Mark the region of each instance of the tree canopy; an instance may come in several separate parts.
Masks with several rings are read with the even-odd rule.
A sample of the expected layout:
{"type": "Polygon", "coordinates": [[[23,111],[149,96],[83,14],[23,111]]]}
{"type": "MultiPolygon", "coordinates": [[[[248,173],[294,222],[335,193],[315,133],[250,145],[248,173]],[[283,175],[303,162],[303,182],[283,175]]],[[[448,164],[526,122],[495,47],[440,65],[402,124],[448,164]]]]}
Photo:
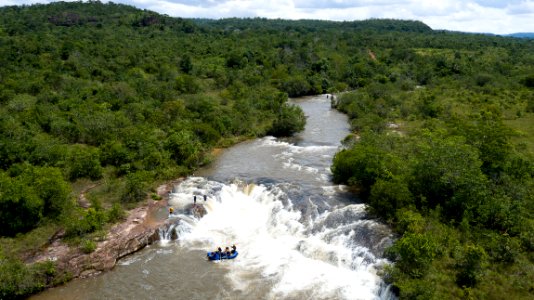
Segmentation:
{"type": "MultiPolygon", "coordinates": [[[[360,139],[337,155],[332,168],[335,181],[359,186],[371,212],[394,225],[402,236],[389,253],[397,263],[388,275],[402,298],[444,298],[451,289],[451,297],[500,297],[506,293],[494,290],[491,282],[504,281],[500,286],[518,299],[532,296],[533,205],[532,115],[534,111],[534,41],[525,39],[432,30],[419,21],[379,20],[340,22],[309,20],[226,19],[216,20],[175,18],[121,4],[90,1],[0,7],[0,223],[0,235],[6,246],[46,228],[64,228],[67,236],[79,244],[121,217],[121,209],[146,198],[157,182],[187,174],[209,161],[213,147],[225,147],[243,139],[266,135],[290,135],[304,128],[305,117],[301,109],[288,103],[288,97],[343,92],[336,100],[337,107],[351,117],[351,126],[360,139]],[[86,192],[92,208],[82,209],[74,200],[82,192],[86,192]],[[523,279],[504,276],[523,273],[523,279]]],[[[3,297],[22,296],[54,282],[42,279],[60,275],[53,268],[23,269],[12,246],[0,250],[0,266],[15,278],[31,278],[38,286],[25,286],[23,280],[1,280],[0,293],[3,297]]]]}

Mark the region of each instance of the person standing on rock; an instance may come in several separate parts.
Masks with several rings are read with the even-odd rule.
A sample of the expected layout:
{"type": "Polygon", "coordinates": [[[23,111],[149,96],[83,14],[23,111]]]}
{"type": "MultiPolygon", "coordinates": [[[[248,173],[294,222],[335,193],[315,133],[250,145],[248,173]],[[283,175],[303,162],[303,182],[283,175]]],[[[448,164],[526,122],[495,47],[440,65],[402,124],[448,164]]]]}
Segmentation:
{"type": "Polygon", "coordinates": [[[194,205],[196,205],[197,196],[195,194],[194,197],[194,205]]]}
{"type": "Polygon", "coordinates": [[[204,200],[206,203],[207,199],[207,195],[203,195],[204,200]]]}

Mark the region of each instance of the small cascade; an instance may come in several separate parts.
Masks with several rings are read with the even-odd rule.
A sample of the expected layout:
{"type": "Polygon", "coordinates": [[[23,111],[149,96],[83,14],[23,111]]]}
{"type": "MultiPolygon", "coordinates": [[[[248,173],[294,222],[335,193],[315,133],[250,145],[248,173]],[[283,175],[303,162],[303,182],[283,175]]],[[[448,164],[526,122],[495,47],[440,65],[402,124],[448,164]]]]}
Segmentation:
{"type": "Polygon", "coordinates": [[[163,243],[167,243],[178,238],[178,234],[176,229],[178,225],[182,222],[179,220],[174,221],[176,222],[169,222],[163,226],[159,228],[158,233],[159,231],[159,240],[163,243]]]}

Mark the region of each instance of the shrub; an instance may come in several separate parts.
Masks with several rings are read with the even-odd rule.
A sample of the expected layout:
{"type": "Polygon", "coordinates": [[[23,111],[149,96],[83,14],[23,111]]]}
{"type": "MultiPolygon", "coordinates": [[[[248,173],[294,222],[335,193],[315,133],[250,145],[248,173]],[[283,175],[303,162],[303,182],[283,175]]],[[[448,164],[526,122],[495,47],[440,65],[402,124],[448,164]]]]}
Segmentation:
{"type": "Polygon", "coordinates": [[[137,172],[135,173],[131,173],[126,176],[126,184],[124,193],[121,199],[124,202],[136,202],[142,200],[147,196],[145,191],[147,184],[148,180],[150,179],[147,172],[137,172]]]}
{"type": "Polygon", "coordinates": [[[34,228],[41,221],[44,208],[44,201],[38,197],[34,191],[23,178],[18,177],[14,178],[9,177],[6,173],[0,171],[0,236],[13,236],[18,233],[25,232],[34,228]]]}
{"type": "Polygon", "coordinates": [[[107,211],[107,221],[110,223],[114,223],[125,218],[125,213],[120,204],[116,203],[111,207],[111,209],[107,211]]]}
{"type": "Polygon", "coordinates": [[[483,270],[486,266],[488,257],[486,253],[482,247],[474,245],[467,245],[461,252],[460,257],[456,266],[458,270],[457,277],[457,283],[459,286],[472,287],[477,283],[482,275],[483,270]]]}
{"type": "Polygon", "coordinates": [[[429,268],[432,262],[437,255],[437,245],[433,238],[431,238],[428,234],[412,233],[406,233],[402,238],[395,243],[392,247],[388,249],[388,256],[396,260],[397,267],[403,272],[414,278],[420,278],[424,276],[429,268]]]}
{"type": "Polygon", "coordinates": [[[99,156],[98,149],[92,148],[86,146],[80,145],[74,145],[72,147],[69,159],[69,179],[73,181],[79,178],[89,178],[93,180],[98,179],[102,177],[102,169],[99,156]]]}
{"type": "Polygon", "coordinates": [[[80,209],[71,216],[65,221],[66,235],[71,237],[85,235],[83,234],[91,233],[102,228],[105,223],[106,219],[105,213],[101,210],[97,210],[93,208],[90,208],[85,211],[80,209]]]}
{"type": "Polygon", "coordinates": [[[42,290],[42,289],[51,284],[55,284],[57,279],[61,279],[64,274],[57,274],[56,268],[54,263],[50,261],[36,263],[30,266],[26,266],[23,262],[17,259],[0,256],[0,299],[19,299],[42,290]]]}
{"type": "Polygon", "coordinates": [[[280,109],[280,111],[270,130],[269,129],[269,134],[276,136],[290,136],[297,132],[303,130],[306,123],[306,118],[303,111],[299,107],[291,105],[283,105],[280,109]]]}
{"type": "Polygon", "coordinates": [[[83,240],[80,246],[80,248],[82,251],[82,252],[87,254],[91,253],[95,250],[97,245],[95,241],[88,239],[84,239],[86,240],[83,240]]]}
{"type": "Polygon", "coordinates": [[[396,177],[391,180],[385,180],[379,179],[371,188],[369,199],[369,204],[372,208],[373,212],[387,220],[393,220],[395,217],[396,210],[406,207],[413,206],[413,197],[406,183],[397,177],[396,177]]]}
{"type": "Polygon", "coordinates": [[[419,233],[423,231],[425,221],[421,215],[417,212],[405,209],[397,210],[397,221],[398,219],[396,230],[402,233],[409,232],[415,233],[419,233]]]}
{"type": "Polygon", "coordinates": [[[188,130],[181,130],[178,132],[174,133],[169,136],[165,143],[165,147],[171,154],[171,158],[175,160],[177,164],[183,165],[191,167],[196,165],[200,160],[201,155],[202,151],[202,146],[201,142],[197,136],[192,132],[188,130]]]}

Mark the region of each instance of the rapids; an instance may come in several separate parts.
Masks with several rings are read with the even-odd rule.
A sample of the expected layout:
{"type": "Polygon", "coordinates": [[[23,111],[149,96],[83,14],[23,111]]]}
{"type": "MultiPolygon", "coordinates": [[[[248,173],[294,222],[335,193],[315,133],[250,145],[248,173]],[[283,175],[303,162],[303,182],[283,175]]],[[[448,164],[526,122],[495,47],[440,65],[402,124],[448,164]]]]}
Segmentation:
{"type": "Polygon", "coordinates": [[[169,203],[175,210],[171,217],[173,226],[160,232],[161,241],[119,262],[118,266],[112,271],[90,279],[78,280],[40,294],[34,299],[302,299],[394,299],[376,272],[388,262],[381,257],[383,250],[393,241],[392,232],[384,225],[366,216],[364,205],[342,186],[332,184],[330,167],[333,156],[341,147],[340,142],[349,132],[346,116],[330,108],[328,96],[322,95],[291,100],[303,109],[308,118],[305,131],[293,138],[279,139],[268,137],[242,143],[222,152],[213,164],[201,170],[175,187],[169,197],[169,203]],[[234,260],[210,262],[205,259],[206,252],[235,244],[240,255],[234,260]],[[204,206],[207,213],[202,217],[190,214],[193,195],[197,195],[197,203],[204,206]]]}

